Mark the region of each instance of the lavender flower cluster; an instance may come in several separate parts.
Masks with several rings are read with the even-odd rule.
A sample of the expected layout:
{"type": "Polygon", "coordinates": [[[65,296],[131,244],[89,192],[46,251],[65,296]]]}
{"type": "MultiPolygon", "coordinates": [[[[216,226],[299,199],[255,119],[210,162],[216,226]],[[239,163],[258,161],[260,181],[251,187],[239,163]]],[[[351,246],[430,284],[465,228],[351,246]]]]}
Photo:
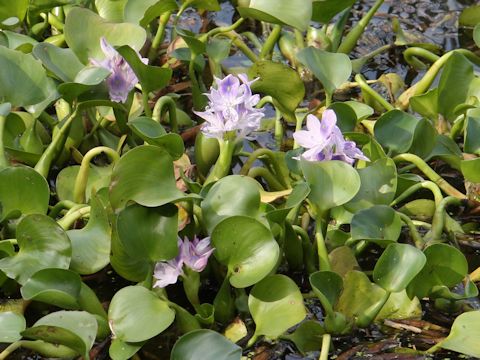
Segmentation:
{"type": "Polygon", "coordinates": [[[260,127],[260,122],[264,115],[263,109],[259,109],[255,108],[260,99],[258,94],[253,95],[250,86],[256,79],[250,82],[245,74],[240,74],[237,76],[229,75],[222,79],[215,78],[216,88],[211,87],[210,92],[205,95],[209,98],[209,103],[204,112],[194,112],[206,121],[201,130],[206,137],[216,138],[224,141],[226,134],[234,132],[238,138],[244,138],[260,127]]]}
{"type": "Polygon", "coordinates": [[[338,160],[343,161],[349,164],[353,164],[356,159],[370,161],[357,146],[354,141],[346,141],[340,129],[336,124],[337,120],[336,113],[329,109],[324,111],[321,122],[318,118],[313,115],[307,115],[307,130],[302,130],[296,131],[293,135],[295,142],[307,150],[300,156],[307,161],[315,161],[338,160]]]}
{"type": "Polygon", "coordinates": [[[177,282],[179,276],[183,276],[183,267],[184,265],[196,272],[200,272],[204,270],[208,262],[209,257],[213,253],[215,249],[211,247],[209,237],[200,240],[196,237],[192,242],[185,238],[184,240],[178,239],[179,255],[175,258],[171,260],[157,263],[154,270],[154,277],[156,280],[154,287],[163,288],[170,284],[173,284],[177,282]]]}

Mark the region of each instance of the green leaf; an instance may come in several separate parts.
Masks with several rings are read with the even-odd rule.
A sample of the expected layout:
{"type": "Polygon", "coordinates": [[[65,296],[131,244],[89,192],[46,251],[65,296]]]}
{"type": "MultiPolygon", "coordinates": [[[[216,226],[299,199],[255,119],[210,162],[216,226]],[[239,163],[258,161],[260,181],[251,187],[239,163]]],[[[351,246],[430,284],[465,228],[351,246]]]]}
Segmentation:
{"type": "Polygon", "coordinates": [[[35,273],[40,270],[48,268],[55,268],[66,269],[69,267],[71,254],[71,246],[70,241],[64,230],[52,219],[46,215],[32,214],[24,217],[17,226],[16,233],[17,242],[20,249],[18,253],[14,256],[0,259],[0,269],[7,274],[7,276],[14,279],[21,284],[25,284],[28,279],[35,273]]]}
{"type": "Polygon", "coordinates": [[[438,107],[438,88],[434,88],[422,94],[411,97],[410,101],[410,105],[413,111],[418,113],[423,116],[435,122],[438,117],[439,112],[438,107]]]}
{"type": "Polygon", "coordinates": [[[165,12],[174,10],[178,7],[175,0],[143,0],[141,3],[136,0],[128,0],[125,6],[124,11],[124,15],[125,21],[134,23],[139,24],[145,28],[154,18],[158,17],[165,12]]]}
{"type": "Polygon", "coordinates": [[[454,351],[475,357],[480,357],[480,346],[478,339],[480,336],[480,311],[469,311],[471,312],[466,312],[458,316],[453,323],[449,336],[435,346],[454,351]]]}
{"type": "Polygon", "coordinates": [[[304,84],[297,72],[285,64],[264,60],[254,63],[248,72],[250,78],[259,78],[251,86],[253,92],[259,92],[263,94],[272,96],[276,105],[283,111],[293,114],[295,110],[303,100],[305,93],[305,89],[304,84]]]}
{"type": "Polygon", "coordinates": [[[329,271],[318,271],[310,275],[309,280],[313,291],[320,301],[327,314],[331,314],[333,311],[333,307],[336,303],[341,293],[343,286],[343,281],[341,276],[336,273],[329,271]]]}
{"type": "Polygon", "coordinates": [[[39,271],[32,275],[20,289],[23,299],[43,302],[52,305],[67,309],[79,309],[78,299],[80,294],[81,284],[81,279],[78,274],[69,270],[48,268],[39,271]]]}
{"type": "Polygon", "coordinates": [[[128,46],[123,46],[117,49],[117,50],[129,64],[137,76],[142,87],[142,90],[147,93],[162,89],[167,86],[172,76],[172,69],[149,65],[143,63],[135,50],[128,46]]]}
{"type": "Polygon", "coordinates": [[[94,316],[84,311],[58,311],[47,315],[38,320],[33,326],[22,332],[22,335],[27,338],[45,341],[54,344],[64,345],[76,351],[87,360],[90,360],[89,352],[93,345],[97,332],[98,327],[97,322],[94,316]]]}
{"type": "Polygon", "coordinates": [[[169,308],[167,302],[158,298],[155,293],[141,286],[127,286],[116,293],[111,301],[108,313],[109,324],[115,337],[125,342],[138,342],[147,340],[159,334],[171,325],[175,317],[175,312],[169,308]]]}
{"type": "Polygon", "coordinates": [[[242,17],[250,17],[259,20],[283,25],[284,24],[297,28],[298,30],[305,31],[309,25],[312,14],[312,6],[311,1],[297,0],[250,0],[247,6],[239,6],[237,9],[242,17]]]}
{"type": "Polygon", "coordinates": [[[22,337],[20,333],[26,328],[26,321],[23,315],[9,311],[4,312],[0,312],[0,343],[12,343],[21,339],[22,337]]]}
{"type": "Polygon", "coordinates": [[[123,20],[124,8],[127,0],[95,0],[95,7],[99,15],[103,18],[111,22],[122,22],[123,20]]]}
{"type": "Polygon", "coordinates": [[[47,181],[33,169],[25,167],[8,167],[0,171],[0,218],[3,222],[4,218],[17,217],[21,214],[25,215],[32,214],[46,214],[48,209],[50,193],[49,187],[47,181]]]}
{"type": "Polygon", "coordinates": [[[68,230],[67,234],[71,241],[72,247],[72,256],[70,268],[80,274],[85,275],[92,274],[99,271],[109,264],[110,260],[111,240],[111,230],[106,207],[97,195],[93,194],[90,200],[91,211],[88,223],[81,229],[68,230]]]}
{"type": "Polygon", "coordinates": [[[304,353],[312,351],[317,351],[321,349],[322,342],[322,338],[325,333],[325,331],[321,324],[316,321],[310,320],[306,320],[300,324],[296,330],[291,334],[286,335],[282,336],[282,339],[286,339],[291,341],[294,343],[298,350],[304,353]]]}
{"type": "Polygon", "coordinates": [[[459,23],[462,27],[463,26],[473,27],[479,23],[480,23],[480,5],[473,5],[463,9],[460,15],[459,19],[459,23]]]}
{"type": "Polygon", "coordinates": [[[466,180],[476,183],[480,183],[480,158],[474,158],[476,159],[466,160],[462,160],[461,163],[461,169],[462,173],[466,180]]]}
{"type": "Polygon", "coordinates": [[[84,67],[83,65],[71,49],[66,49],[60,48],[52,44],[45,42],[43,42],[36,45],[32,51],[35,57],[42,61],[43,65],[56,76],[61,80],[65,82],[73,82],[77,75],[84,67]]]}
{"type": "Polygon", "coordinates": [[[295,282],[285,275],[276,274],[269,276],[254,286],[251,291],[248,298],[248,306],[256,327],[253,338],[263,335],[274,339],[280,336],[290,328],[303,320],[307,314],[303,301],[303,297],[295,282]]]}
{"type": "Polygon", "coordinates": [[[191,331],[183,336],[175,343],[170,356],[170,360],[240,360],[242,355],[242,348],[236,345],[217,332],[205,329],[191,331]]]}
{"type": "Polygon", "coordinates": [[[209,233],[211,233],[217,224],[227,217],[238,215],[248,216],[254,218],[259,218],[260,214],[259,210],[260,206],[260,193],[258,185],[256,181],[249,177],[237,175],[231,175],[223,178],[216,182],[210,189],[201,204],[202,212],[205,224],[209,233]],[[230,200],[233,193],[235,193],[235,203],[231,202],[230,200]]]}
{"type": "Polygon", "coordinates": [[[183,140],[180,135],[172,133],[167,133],[162,126],[156,121],[147,117],[138,117],[128,122],[128,125],[135,134],[151,145],[155,145],[161,148],[167,152],[176,160],[182,156],[185,150],[183,140]]]}
{"type": "Polygon", "coordinates": [[[337,125],[342,132],[349,132],[353,131],[357,123],[357,115],[353,108],[344,102],[335,102],[328,107],[335,112],[337,119],[337,125]]]}
{"type": "Polygon", "coordinates": [[[194,194],[187,195],[177,189],[174,174],[173,161],[169,154],[157,146],[143,145],[135,148],[126,153],[116,164],[113,170],[110,188],[110,200],[113,208],[118,208],[122,207],[130,200],[147,207],[156,207],[164,205],[170,202],[199,197],[194,194]],[[142,168],[142,172],[137,170],[142,168]]]}
{"type": "Polygon", "coordinates": [[[354,4],[356,0],[313,0],[313,9],[312,20],[326,24],[337,14],[354,4]]]}
{"type": "Polygon", "coordinates": [[[301,159],[301,166],[304,176],[311,189],[311,191],[308,197],[320,211],[325,211],[337,206],[342,205],[351,200],[357,193],[361,186],[359,174],[352,166],[344,162],[335,160],[331,161],[315,162],[311,162],[301,159]]]}
{"type": "Polygon", "coordinates": [[[0,23],[4,25],[19,25],[20,22],[22,22],[26,14],[29,4],[29,0],[19,0],[17,1],[2,1],[0,4],[0,23]]]}
{"type": "Polygon", "coordinates": [[[90,10],[78,7],[75,7],[69,11],[65,21],[65,25],[64,29],[65,39],[68,45],[83,63],[87,63],[90,58],[101,59],[104,55],[100,47],[100,41],[101,37],[105,37],[108,42],[113,46],[128,45],[139,52],[146,40],[146,31],[141,27],[131,23],[115,23],[109,22],[90,10]]]}
{"type": "Polygon", "coordinates": [[[220,11],[220,6],[218,2],[218,0],[188,0],[191,2],[191,6],[196,7],[200,9],[203,9],[211,11],[220,11]]]}
{"type": "Polygon", "coordinates": [[[376,161],[364,168],[357,170],[360,177],[361,186],[354,198],[344,205],[347,210],[353,213],[359,210],[367,208],[376,205],[388,205],[394,200],[397,187],[397,172],[395,162],[390,158],[384,158],[376,161]]]}
{"type": "Polygon", "coordinates": [[[127,343],[122,341],[117,338],[112,340],[109,350],[109,356],[114,360],[128,360],[143,346],[145,342],[135,343],[127,343]]]}
{"type": "Polygon", "coordinates": [[[376,263],[373,274],[373,280],[385,290],[389,292],[398,292],[404,290],[415,277],[422,269],[426,262],[426,258],[423,252],[411,245],[394,243],[388,246],[384,251],[376,263]]]}
{"type": "Polygon", "coordinates": [[[266,276],[274,269],[280,254],[279,247],[270,230],[255,219],[244,216],[230,216],[219,223],[214,229],[211,235],[211,241],[216,250],[214,254],[218,261],[227,267],[231,285],[238,288],[244,288],[252,285],[258,282],[266,276]]]}
{"type": "Polygon", "coordinates": [[[178,211],[176,206],[169,204],[161,207],[153,208],[148,208],[135,204],[126,207],[118,215],[116,223],[116,229],[119,239],[122,244],[124,250],[131,257],[139,260],[148,259],[153,262],[172,259],[178,254],[177,236],[178,228],[178,211]]]}
{"type": "Polygon", "coordinates": [[[467,110],[465,122],[466,125],[464,133],[464,151],[468,153],[476,154],[480,154],[480,108],[467,110]]]}
{"type": "Polygon", "coordinates": [[[455,52],[447,61],[444,66],[439,82],[438,89],[438,110],[448,121],[453,121],[455,118],[454,110],[456,106],[465,102],[468,92],[470,84],[474,77],[473,64],[461,54],[455,52]]]}
{"type": "Polygon", "coordinates": [[[453,286],[461,282],[468,272],[468,264],[466,259],[462,252],[455,247],[445,244],[433,244],[425,249],[424,252],[426,259],[426,264],[419,274],[414,278],[408,287],[407,291],[410,297],[416,296],[420,298],[423,298],[429,295],[434,286],[439,286],[443,285],[449,287],[453,286]]]}
{"type": "Polygon", "coordinates": [[[0,45],[0,102],[9,102],[14,106],[22,106],[33,105],[41,102],[50,97],[52,89],[54,89],[53,81],[47,77],[47,74],[40,61],[36,60],[31,54],[25,54],[19,51],[9,49],[0,45]]]}
{"type": "Polygon", "coordinates": [[[361,210],[355,213],[351,221],[351,232],[352,240],[357,241],[368,241],[383,244],[397,241],[398,238],[401,232],[402,224],[401,220],[395,210],[388,206],[384,205],[374,205],[374,206],[361,210]]]}
{"type": "Polygon", "coordinates": [[[473,32],[473,38],[477,47],[480,47],[480,23],[476,25],[473,32]]]}
{"type": "Polygon", "coordinates": [[[340,53],[332,53],[312,47],[309,47],[302,50],[297,53],[297,59],[309,69],[311,70],[317,79],[321,82],[324,87],[326,92],[331,95],[338,88],[348,80],[352,71],[352,65],[348,56],[340,53]]]}

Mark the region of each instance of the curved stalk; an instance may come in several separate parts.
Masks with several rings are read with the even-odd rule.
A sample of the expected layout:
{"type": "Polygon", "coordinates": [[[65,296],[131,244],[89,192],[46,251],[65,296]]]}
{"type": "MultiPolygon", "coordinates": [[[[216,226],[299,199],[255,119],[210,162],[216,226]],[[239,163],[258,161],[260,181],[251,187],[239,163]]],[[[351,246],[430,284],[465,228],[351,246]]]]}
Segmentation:
{"type": "Polygon", "coordinates": [[[415,225],[411,219],[406,215],[402,213],[397,211],[396,213],[407,226],[409,228],[410,234],[415,245],[418,249],[423,249],[424,247],[424,241],[420,234],[417,230],[415,225]]]}
{"type": "Polygon", "coordinates": [[[394,200],[392,202],[389,206],[394,206],[398,204],[410,196],[417,191],[421,189],[427,189],[431,191],[434,197],[435,206],[437,207],[439,205],[443,198],[441,191],[437,184],[431,181],[424,181],[413,185],[406,190],[394,200]]]}
{"type": "Polygon", "coordinates": [[[254,167],[249,170],[247,175],[252,178],[261,177],[266,181],[269,186],[270,189],[274,191],[278,191],[283,190],[286,188],[281,184],[277,180],[272,173],[265,168],[263,167],[254,167]]]}
{"type": "Polygon", "coordinates": [[[55,219],[60,212],[65,209],[69,210],[79,204],[74,203],[73,201],[67,200],[64,200],[57,202],[51,209],[48,215],[50,217],[54,219],[55,219]]]}
{"type": "Polygon", "coordinates": [[[281,33],[282,29],[281,25],[275,24],[277,25],[274,25],[272,30],[268,37],[264,43],[261,50],[260,55],[259,55],[261,59],[271,59],[272,57],[272,52],[276,43],[277,43],[281,33]]]}
{"type": "Polygon", "coordinates": [[[269,163],[273,166],[274,171],[277,176],[278,182],[281,183],[283,187],[289,187],[285,180],[282,176],[282,172],[279,165],[275,155],[272,150],[264,148],[259,148],[250,154],[247,160],[242,167],[239,173],[241,175],[247,175],[250,169],[256,160],[264,156],[268,158],[269,163]]]}
{"type": "Polygon", "coordinates": [[[421,57],[432,63],[436,62],[440,57],[432,52],[420,47],[409,47],[403,52],[403,56],[406,62],[413,67],[417,69],[424,69],[428,66],[418,58],[421,57]]]}
{"type": "Polygon", "coordinates": [[[319,360],[328,360],[329,351],[330,347],[331,339],[331,335],[329,334],[324,334],[322,337],[322,344],[321,351],[320,355],[319,360]]]}
{"type": "Polygon", "coordinates": [[[389,50],[396,46],[393,44],[386,44],[359,58],[354,60],[352,60],[352,68],[353,72],[358,73],[360,72],[364,64],[376,56],[380,54],[389,50]]]}
{"type": "Polygon", "coordinates": [[[217,27],[204,34],[199,37],[199,40],[205,43],[208,39],[210,37],[212,37],[221,33],[224,33],[232,31],[238,28],[245,20],[245,19],[241,17],[236,22],[229,26],[217,27]]]}
{"type": "Polygon", "coordinates": [[[149,62],[153,61],[157,53],[157,51],[160,46],[163,42],[165,35],[166,26],[169,20],[172,13],[171,11],[168,11],[160,15],[158,28],[148,54],[149,62]]]}
{"type": "Polygon", "coordinates": [[[459,191],[451,185],[437,173],[422,159],[416,155],[408,153],[396,155],[393,159],[395,163],[403,162],[409,162],[413,164],[420,170],[432,181],[441,189],[447,194],[455,197],[459,199],[467,199],[467,196],[459,191]]]}
{"type": "Polygon", "coordinates": [[[353,50],[356,45],[358,40],[361,36],[369,23],[380,6],[383,4],[384,0],[377,0],[372,7],[349,32],[345,37],[343,41],[338,48],[337,52],[342,53],[349,54],[353,50]]]}
{"type": "Polygon", "coordinates": [[[204,186],[211,182],[216,181],[225,176],[229,174],[233,154],[235,147],[235,142],[232,140],[219,140],[219,145],[220,151],[219,156],[212,170],[205,181],[204,186]]]}
{"type": "Polygon", "coordinates": [[[120,158],[119,154],[114,150],[108,147],[102,146],[92,149],[87,152],[83,158],[81,164],[79,171],[76,178],[73,192],[74,202],[79,203],[85,203],[85,191],[87,186],[88,178],[90,167],[90,163],[94,158],[104,152],[110,159],[114,165],[120,158]]]}
{"type": "Polygon", "coordinates": [[[260,51],[262,47],[262,44],[258,38],[256,34],[250,31],[246,31],[239,34],[241,35],[248,39],[253,45],[256,49],[260,51]]]}
{"type": "Polygon", "coordinates": [[[230,32],[226,32],[218,34],[217,36],[223,36],[228,38],[231,40],[233,45],[237,47],[243,54],[253,62],[255,62],[259,60],[259,58],[245,43],[241,38],[239,34],[234,31],[228,31],[230,32]]]}
{"type": "Polygon", "coordinates": [[[81,218],[90,214],[91,208],[90,206],[84,206],[77,209],[76,208],[72,208],[73,211],[68,212],[63,218],[56,222],[65,230],[68,230],[73,224],[76,221],[81,218]]]}
{"type": "Polygon", "coordinates": [[[174,101],[171,97],[167,96],[161,96],[157,101],[154,107],[152,117],[154,120],[160,123],[160,120],[167,110],[169,114],[169,122],[173,133],[178,133],[178,123],[177,118],[176,105],[174,101]]]}
{"type": "Polygon", "coordinates": [[[318,270],[315,267],[315,261],[313,251],[313,247],[311,241],[307,232],[301,227],[297,225],[291,225],[296,234],[301,237],[302,243],[302,248],[304,256],[305,267],[309,275],[310,274],[318,270]]]}
{"type": "Polygon", "coordinates": [[[432,221],[432,227],[430,232],[426,236],[427,243],[435,241],[440,241],[441,237],[445,223],[446,207],[450,205],[455,205],[459,206],[462,205],[462,200],[457,198],[453,196],[449,196],[444,198],[436,208],[432,221]]]}
{"type": "Polygon", "coordinates": [[[317,247],[317,251],[319,262],[319,271],[327,271],[331,270],[331,266],[325,241],[325,237],[327,222],[327,214],[319,214],[317,210],[315,221],[315,239],[317,247]]]}
{"type": "Polygon", "coordinates": [[[373,98],[388,111],[392,110],[395,108],[386,100],[372,88],[369,86],[362,74],[357,74],[356,76],[355,74],[355,79],[358,84],[363,91],[364,91],[373,98]]]}

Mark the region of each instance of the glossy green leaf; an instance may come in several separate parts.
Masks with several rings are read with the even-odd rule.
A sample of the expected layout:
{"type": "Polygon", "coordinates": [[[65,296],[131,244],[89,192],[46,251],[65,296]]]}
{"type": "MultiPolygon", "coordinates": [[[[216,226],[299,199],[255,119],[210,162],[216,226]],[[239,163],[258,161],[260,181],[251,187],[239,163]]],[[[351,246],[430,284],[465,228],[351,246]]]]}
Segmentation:
{"type": "Polygon", "coordinates": [[[174,320],[175,316],[175,312],[169,308],[167,302],[158,298],[153,292],[141,286],[129,286],[122,289],[115,294],[111,301],[108,313],[109,323],[115,337],[125,342],[138,342],[150,339],[165,330],[174,320]]]}
{"type": "Polygon", "coordinates": [[[302,31],[306,30],[310,22],[312,15],[312,5],[310,1],[305,2],[304,0],[250,0],[247,6],[239,6],[237,9],[242,17],[250,17],[255,19],[272,23],[289,25],[302,31]]]}
{"type": "Polygon", "coordinates": [[[480,108],[467,110],[465,122],[466,125],[464,133],[464,151],[468,153],[480,154],[480,108]]]}
{"type": "Polygon", "coordinates": [[[90,200],[91,211],[88,223],[81,229],[68,230],[67,234],[71,241],[72,247],[72,256],[70,268],[82,275],[92,274],[99,271],[109,264],[110,260],[111,240],[111,229],[108,217],[107,209],[100,199],[98,195],[94,194],[90,200]]]}
{"type": "Polygon", "coordinates": [[[385,290],[391,292],[398,292],[404,290],[415,277],[420,273],[426,262],[426,257],[423,252],[411,245],[394,243],[388,246],[384,251],[376,263],[373,274],[373,280],[385,290]]]}
{"type": "Polygon", "coordinates": [[[175,343],[170,356],[170,360],[240,360],[242,355],[242,348],[236,345],[217,332],[205,329],[191,331],[183,336],[175,343]]]}
{"type": "Polygon", "coordinates": [[[438,343],[437,346],[446,349],[454,351],[474,357],[480,357],[480,346],[478,339],[480,336],[480,311],[470,311],[462,314],[457,317],[454,322],[447,338],[438,343]]]}
{"type": "Polygon", "coordinates": [[[467,160],[463,160],[461,163],[461,169],[462,173],[466,180],[476,183],[480,183],[480,158],[475,158],[477,159],[467,160]]]}
{"type": "Polygon", "coordinates": [[[452,121],[455,119],[454,109],[458,105],[465,102],[470,84],[474,77],[473,64],[463,55],[455,52],[450,57],[445,64],[438,85],[438,110],[447,120],[452,121]]]}
{"type": "Polygon", "coordinates": [[[60,226],[52,219],[46,215],[32,214],[25,217],[21,220],[17,226],[16,233],[17,242],[20,249],[16,255],[11,257],[0,259],[0,270],[21,284],[23,284],[35,273],[40,270],[48,268],[55,268],[66,269],[69,267],[71,254],[71,246],[69,238],[60,226]]]}
{"type": "Polygon", "coordinates": [[[36,45],[33,50],[33,54],[41,61],[45,67],[61,80],[65,82],[73,82],[77,74],[83,69],[83,65],[76,56],[71,49],[66,49],[60,48],[52,44],[45,42],[43,42],[36,45]]]}
{"type": "Polygon", "coordinates": [[[128,46],[123,46],[117,49],[117,50],[129,64],[137,76],[142,87],[142,89],[148,93],[154,91],[164,88],[169,82],[172,76],[172,69],[149,65],[143,63],[135,50],[128,46]]]}
{"type": "Polygon", "coordinates": [[[476,24],[480,23],[480,5],[474,5],[464,8],[460,14],[459,20],[459,24],[462,26],[474,27],[476,24]]]}
{"type": "Polygon", "coordinates": [[[25,167],[8,167],[0,171],[0,219],[12,217],[17,217],[21,214],[27,215],[30,214],[46,214],[48,208],[50,193],[49,187],[47,181],[33,169],[25,167]]]}
{"type": "Polygon", "coordinates": [[[97,332],[98,327],[97,322],[94,316],[84,311],[58,311],[47,315],[38,320],[33,326],[22,332],[22,335],[27,338],[45,341],[54,344],[64,345],[76,351],[87,360],[90,360],[89,352],[93,345],[97,332]]]}
{"type": "Polygon", "coordinates": [[[365,240],[382,244],[386,244],[397,241],[398,238],[401,232],[402,224],[401,220],[395,210],[388,206],[384,205],[374,205],[374,206],[361,210],[355,213],[351,221],[351,232],[352,240],[359,241],[365,240]]]}
{"type": "Polygon", "coordinates": [[[124,11],[124,17],[126,21],[134,23],[139,24],[145,27],[155,18],[159,16],[165,12],[174,10],[178,7],[175,0],[143,0],[141,3],[136,0],[128,0],[125,6],[124,11]]]}
{"type": "Polygon", "coordinates": [[[337,301],[341,293],[343,286],[343,281],[341,276],[336,273],[329,271],[319,271],[310,275],[309,281],[315,294],[321,302],[324,309],[329,314],[333,311],[333,307],[337,301]]]}
{"type": "Polygon", "coordinates": [[[147,117],[138,117],[128,122],[128,125],[135,134],[151,145],[155,145],[163,149],[171,155],[175,160],[181,157],[185,150],[183,141],[180,135],[166,132],[162,126],[156,121],[147,117]]]}
{"type": "Polygon", "coordinates": [[[127,343],[122,341],[117,338],[112,340],[109,350],[109,356],[114,360],[128,360],[143,346],[145,342],[135,343],[127,343]]]}
{"type": "Polygon", "coordinates": [[[305,88],[303,82],[297,72],[285,64],[265,60],[261,60],[253,64],[248,73],[250,78],[259,78],[251,86],[253,92],[258,92],[263,94],[272,96],[277,106],[284,111],[289,112],[293,114],[295,110],[303,100],[305,93],[305,88]]]}
{"type": "Polygon", "coordinates": [[[54,88],[52,80],[48,78],[45,70],[42,66],[40,61],[36,60],[31,54],[27,54],[0,46],[0,99],[4,102],[9,102],[14,106],[24,106],[37,104],[49,98],[52,88],[54,88]]]}
{"type": "Polygon", "coordinates": [[[327,93],[331,94],[349,79],[352,71],[352,65],[348,56],[340,53],[332,53],[312,47],[309,47],[302,50],[297,53],[297,59],[312,71],[315,76],[323,85],[327,93]]]}
{"type": "Polygon", "coordinates": [[[329,110],[330,109],[334,110],[337,118],[337,125],[342,132],[346,132],[353,131],[357,123],[357,115],[353,108],[344,102],[335,102],[329,106],[329,110]]]}
{"type": "Polygon", "coordinates": [[[425,249],[424,252],[426,259],[426,264],[422,270],[411,282],[407,289],[408,294],[412,297],[415,296],[422,298],[428,296],[433,287],[442,285],[451,287],[461,282],[468,272],[468,264],[466,259],[462,252],[455,247],[445,244],[433,244],[425,249]]]}
{"type": "Polygon", "coordinates": [[[304,176],[311,189],[311,191],[308,197],[320,211],[325,211],[337,206],[342,205],[351,200],[357,193],[361,186],[360,177],[356,169],[344,162],[338,161],[311,162],[301,159],[301,166],[304,176]]]}
{"type": "Polygon", "coordinates": [[[411,97],[410,101],[410,105],[413,111],[418,113],[423,116],[433,121],[436,121],[439,112],[438,107],[438,88],[434,88],[422,94],[411,97]]]}
{"type": "Polygon", "coordinates": [[[300,324],[296,330],[291,334],[285,335],[280,338],[285,339],[292,341],[295,345],[299,351],[303,353],[320,350],[321,348],[323,334],[325,334],[325,330],[319,322],[311,320],[306,320],[300,324]]]}
{"type": "Polygon", "coordinates": [[[313,9],[312,20],[326,24],[337,14],[354,4],[356,0],[313,0],[313,9]]]}
{"type": "Polygon", "coordinates": [[[354,213],[359,210],[367,208],[374,205],[388,205],[394,200],[397,187],[397,172],[395,162],[390,158],[383,158],[372,163],[367,167],[358,170],[361,184],[360,188],[354,198],[344,205],[347,210],[354,213]]]}
{"type": "Polygon", "coordinates": [[[295,282],[285,275],[276,274],[269,276],[257,284],[253,287],[248,298],[248,306],[256,326],[254,337],[264,335],[270,338],[277,338],[285,332],[291,327],[302,321],[306,316],[306,310],[303,301],[303,297],[295,282]]]}
{"type": "Polygon", "coordinates": [[[187,195],[176,188],[173,165],[173,160],[169,154],[157,146],[143,145],[135,148],[126,153],[116,164],[113,170],[110,188],[110,200],[113,208],[118,208],[122,207],[130,200],[134,201],[144,206],[153,207],[157,207],[171,202],[189,198],[194,198],[198,196],[191,194],[187,195]],[[142,172],[137,170],[142,168],[142,172]]]}
{"type": "Polygon", "coordinates": [[[123,19],[124,8],[127,0],[95,0],[95,7],[98,14],[103,18],[111,22],[121,22],[125,19],[123,19]]]}
{"type": "Polygon", "coordinates": [[[39,301],[66,309],[79,309],[78,299],[80,294],[81,284],[81,278],[77,273],[63,269],[56,269],[50,268],[41,270],[32,275],[20,289],[23,299],[28,300],[39,301]]]}
{"type": "Polygon", "coordinates": [[[69,82],[63,83],[58,86],[58,90],[65,100],[71,102],[78,98],[83,102],[91,100],[101,100],[108,101],[107,86],[102,82],[111,74],[109,70],[103,67],[87,66],[77,73],[73,82],[69,82]],[[83,94],[84,98],[81,97],[83,94]]]}
{"type": "Polygon", "coordinates": [[[4,312],[0,312],[0,343],[12,343],[22,338],[21,333],[26,327],[26,321],[23,315],[9,311],[4,312]]]}
{"type": "Polygon", "coordinates": [[[105,37],[108,42],[113,46],[128,45],[134,49],[139,51],[144,44],[146,39],[146,31],[141,27],[131,23],[117,23],[109,22],[90,10],[78,7],[75,7],[69,11],[65,21],[65,25],[64,29],[65,39],[68,45],[83,63],[87,63],[89,58],[100,59],[105,57],[100,47],[100,41],[101,37],[105,37]]]}
{"type": "Polygon", "coordinates": [[[29,4],[29,0],[20,0],[16,1],[2,1],[0,4],[0,23],[3,25],[8,25],[10,26],[15,25],[19,25],[26,15],[29,4]]]}
{"type": "Polygon", "coordinates": [[[283,207],[279,207],[267,213],[266,216],[269,220],[274,221],[278,223],[282,223],[285,219],[289,212],[294,208],[302,203],[306,198],[310,192],[310,189],[307,183],[303,182],[299,182],[294,186],[283,207]]]}
{"type": "Polygon", "coordinates": [[[132,257],[138,259],[149,259],[153,262],[172,259],[178,254],[177,236],[178,228],[178,212],[177,207],[171,204],[155,208],[148,208],[136,204],[125,207],[118,215],[116,223],[116,231],[125,251],[132,257]]]}
{"type": "Polygon", "coordinates": [[[217,224],[227,217],[238,215],[248,216],[254,218],[259,218],[260,212],[260,193],[258,185],[256,181],[249,177],[237,175],[231,175],[223,178],[216,182],[210,189],[201,204],[202,212],[207,229],[211,233],[217,224]],[[235,193],[235,203],[232,203],[230,200],[233,193],[235,193]]]}
{"type": "Polygon", "coordinates": [[[279,247],[270,230],[256,220],[252,218],[244,216],[230,216],[216,225],[211,235],[211,241],[216,250],[214,254],[218,261],[228,267],[229,280],[232,286],[239,288],[244,288],[252,285],[260,281],[274,269],[280,254],[279,247]]]}

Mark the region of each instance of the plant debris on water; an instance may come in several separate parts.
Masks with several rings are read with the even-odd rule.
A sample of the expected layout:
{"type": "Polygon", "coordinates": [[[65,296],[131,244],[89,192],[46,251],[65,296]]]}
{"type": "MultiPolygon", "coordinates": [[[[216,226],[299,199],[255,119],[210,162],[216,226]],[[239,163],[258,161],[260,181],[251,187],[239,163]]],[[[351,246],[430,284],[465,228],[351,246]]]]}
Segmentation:
{"type": "Polygon", "coordinates": [[[480,133],[480,6],[471,0],[229,0],[0,0],[0,359],[110,359],[233,360],[480,359],[480,133]]]}

